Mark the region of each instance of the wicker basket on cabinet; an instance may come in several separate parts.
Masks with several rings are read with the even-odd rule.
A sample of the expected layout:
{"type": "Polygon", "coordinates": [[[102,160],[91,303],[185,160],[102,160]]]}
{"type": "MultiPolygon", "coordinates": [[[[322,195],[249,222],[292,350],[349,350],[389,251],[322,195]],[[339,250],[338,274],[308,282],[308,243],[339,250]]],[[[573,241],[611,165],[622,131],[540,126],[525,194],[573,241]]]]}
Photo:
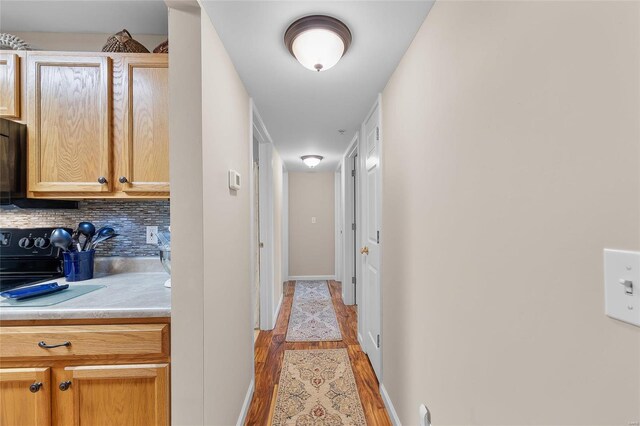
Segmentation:
{"type": "Polygon", "coordinates": [[[105,52],[132,53],[149,53],[149,50],[140,43],[132,38],[131,34],[125,29],[109,37],[106,44],[103,46],[102,51],[105,52]]]}

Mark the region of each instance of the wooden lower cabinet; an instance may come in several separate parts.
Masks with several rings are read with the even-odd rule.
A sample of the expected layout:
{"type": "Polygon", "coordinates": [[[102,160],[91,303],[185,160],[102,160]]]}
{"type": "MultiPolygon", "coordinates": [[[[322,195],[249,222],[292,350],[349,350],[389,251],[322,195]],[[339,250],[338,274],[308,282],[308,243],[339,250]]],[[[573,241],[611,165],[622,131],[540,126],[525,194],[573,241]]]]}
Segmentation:
{"type": "Polygon", "coordinates": [[[50,368],[9,368],[0,370],[0,426],[43,426],[51,424],[50,391],[50,368]]]}
{"type": "Polygon", "coordinates": [[[127,425],[132,426],[165,426],[170,424],[170,389],[169,324],[159,322],[152,324],[111,325],[107,324],[83,325],[79,324],[63,325],[59,324],[0,326],[0,343],[4,347],[0,358],[0,426],[69,426],[127,425]],[[53,343],[64,341],[70,342],[69,348],[76,348],[76,352],[97,335],[101,338],[103,345],[117,347],[118,350],[100,354],[81,355],[70,349],[65,352],[59,348],[43,349],[38,353],[28,350],[46,336],[53,343]],[[148,332],[147,346],[140,346],[140,331],[148,332]],[[131,345],[131,351],[127,350],[126,345],[131,345]]]}
{"type": "Polygon", "coordinates": [[[71,383],[65,391],[56,392],[54,419],[56,425],[125,425],[136,426],[167,425],[169,421],[169,407],[168,402],[169,386],[169,364],[139,364],[137,365],[111,365],[66,367],[56,372],[57,383],[71,383]]]}

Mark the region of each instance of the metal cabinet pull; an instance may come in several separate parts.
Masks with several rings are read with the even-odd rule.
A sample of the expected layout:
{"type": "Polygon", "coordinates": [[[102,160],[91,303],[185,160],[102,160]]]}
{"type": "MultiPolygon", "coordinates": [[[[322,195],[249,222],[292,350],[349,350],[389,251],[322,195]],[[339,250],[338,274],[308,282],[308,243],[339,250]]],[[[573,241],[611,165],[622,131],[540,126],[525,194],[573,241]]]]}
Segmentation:
{"type": "Polygon", "coordinates": [[[103,176],[102,176],[98,178],[98,183],[102,184],[106,184],[107,183],[107,179],[103,176]]]}
{"type": "Polygon", "coordinates": [[[54,345],[49,345],[45,343],[47,342],[41,341],[38,344],[39,347],[42,348],[48,349],[60,347],[67,347],[71,346],[71,342],[69,341],[67,341],[63,343],[54,345]]]}
{"type": "Polygon", "coordinates": [[[128,182],[128,180],[125,176],[121,176],[119,179],[119,182],[123,184],[128,182]]]}
{"type": "Polygon", "coordinates": [[[71,385],[72,382],[70,381],[64,381],[59,384],[59,388],[61,391],[65,391],[68,390],[71,385]]]}
{"type": "Polygon", "coordinates": [[[30,392],[35,393],[39,391],[42,386],[42,384],[41,382],[37,382],[32,384],[31,384],[29,388],[30,392]]]}

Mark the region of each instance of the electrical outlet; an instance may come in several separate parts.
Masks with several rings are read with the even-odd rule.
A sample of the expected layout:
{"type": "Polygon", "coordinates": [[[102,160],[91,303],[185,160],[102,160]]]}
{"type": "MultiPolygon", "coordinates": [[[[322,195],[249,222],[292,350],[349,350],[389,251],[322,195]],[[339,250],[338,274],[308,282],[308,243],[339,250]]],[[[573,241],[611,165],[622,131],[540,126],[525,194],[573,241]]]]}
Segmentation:
{"type": "Polygon", "coordinates": [[[155,244],[157,245],[158,240],[157,238],[158,226],[146,226],[146,243],[149,244],[155,244]]]}
{"type": "Polygon", "coordinates": [[[314,224],[317,222],[316,217],[312,217],[311,219],[311,223],[314,224]]]}
{"type": "Polygon", "coordinates": [[[431,426],[431,415],[428,409],[425,404],[421,404],[419,407],[419,416],[420,426],[431,426]]]}

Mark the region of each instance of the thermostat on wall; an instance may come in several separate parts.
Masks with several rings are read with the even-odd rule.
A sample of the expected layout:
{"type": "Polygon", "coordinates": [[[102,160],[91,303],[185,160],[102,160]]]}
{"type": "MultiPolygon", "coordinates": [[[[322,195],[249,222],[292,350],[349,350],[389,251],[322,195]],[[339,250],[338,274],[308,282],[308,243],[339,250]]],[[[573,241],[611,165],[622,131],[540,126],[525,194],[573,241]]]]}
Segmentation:
{"type": "Polygon", "coordinates": [[[234,170],[229,170],[229,188],[236,191],[240,190],[241,186],[240,174],[234,170]]]}

